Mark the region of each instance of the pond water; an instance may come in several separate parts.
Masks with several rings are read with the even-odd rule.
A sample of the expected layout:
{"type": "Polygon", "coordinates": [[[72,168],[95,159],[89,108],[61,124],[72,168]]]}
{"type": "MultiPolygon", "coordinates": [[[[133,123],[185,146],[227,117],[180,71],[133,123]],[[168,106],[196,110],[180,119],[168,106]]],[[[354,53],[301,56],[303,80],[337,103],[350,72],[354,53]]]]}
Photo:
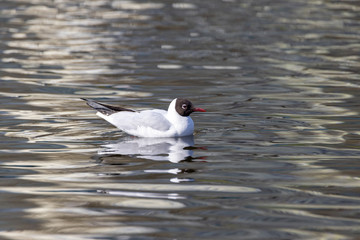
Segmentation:
{"type": "Polygon", "coordinates": [[[355,239],[360,233],[360,120],[359,116],[360,42],[360,5],[358,1],[306,0],[285,1],[217,0],[170,1],[106,0],[2,0],[0,4],[0,164],[0,239],[348,239],[355,239]],[[167,139],[144,139],[128,136],[101,119],[82,101],[82,97],[135,109],[166,108],[174,97],[185,97],[208,112],[191,114],[196,128],[194,137],[167,139]]]}

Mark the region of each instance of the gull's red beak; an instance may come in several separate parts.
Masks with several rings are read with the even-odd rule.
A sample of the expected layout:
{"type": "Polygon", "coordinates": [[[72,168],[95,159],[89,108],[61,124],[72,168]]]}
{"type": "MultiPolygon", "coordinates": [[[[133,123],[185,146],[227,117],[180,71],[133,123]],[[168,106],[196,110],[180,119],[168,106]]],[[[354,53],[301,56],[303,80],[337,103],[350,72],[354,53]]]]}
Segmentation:
{"type": "Polygon", "coordinates": [[[205,112],[207,111],[201,108],[194,108],[193,111],[196,112],[205,112]]]}

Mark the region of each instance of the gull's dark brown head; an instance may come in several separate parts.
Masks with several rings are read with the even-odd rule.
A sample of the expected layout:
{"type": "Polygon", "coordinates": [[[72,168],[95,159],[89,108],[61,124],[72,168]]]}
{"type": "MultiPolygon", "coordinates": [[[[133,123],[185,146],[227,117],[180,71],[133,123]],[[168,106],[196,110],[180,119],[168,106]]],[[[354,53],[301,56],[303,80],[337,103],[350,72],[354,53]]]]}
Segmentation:
{"type": "Polygon", "coordinates": [[[183,98],[177,98],[175,106],[175,109],[180,116],[184,116],[184,117],[188,116],[193,112],[197,111],[202,112],[206,112],[204,109],[200,108],[195,108],[192,103],[188,100],[183,98]]]}

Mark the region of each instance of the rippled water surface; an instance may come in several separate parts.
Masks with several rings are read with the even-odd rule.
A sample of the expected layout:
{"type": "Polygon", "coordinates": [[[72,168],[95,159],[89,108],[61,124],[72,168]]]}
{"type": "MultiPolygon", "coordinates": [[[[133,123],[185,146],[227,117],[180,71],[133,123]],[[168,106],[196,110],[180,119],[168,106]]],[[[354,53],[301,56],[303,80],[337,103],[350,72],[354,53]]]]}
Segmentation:
{"type": "Polygon", "coordinates": [[[360,232],[360,136],[359,106],[360,52],[360,5],[358,1],[304,0],[285,1],[217,0],[172,1],[72,0],[2,0],[0,4],[0,164],[0,210],[0,239],[356,239],[360,232]],[[206,108],[207,113],[193,113],[196,130],[195,137],[167,139],[144,139],[128,136],[97,117],[94,111],[86,106],[81,97],[137,109],[166,108],[174,97],[187,97],[198,107],[206,108]]]}

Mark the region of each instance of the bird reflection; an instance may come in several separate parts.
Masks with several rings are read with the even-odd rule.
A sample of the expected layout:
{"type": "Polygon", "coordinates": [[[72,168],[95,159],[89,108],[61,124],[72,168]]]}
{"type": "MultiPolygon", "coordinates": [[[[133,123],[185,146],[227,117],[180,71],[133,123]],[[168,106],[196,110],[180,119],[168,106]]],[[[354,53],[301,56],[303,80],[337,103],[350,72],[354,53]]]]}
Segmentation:
{"type": "Polygon", "coordinates": [[[159,161],[169,161],[175,163],[186,160],[191,160],[193,155],[194,137],[192,136],[185,136],[187,137],[169,138],[137,138],[131,137],[123,139],[119,142],[110,144],[103,145],[104,149],[100,150],[99,153],[101,155],[128,155],[133,157],[149,159],[159,161]]]}

